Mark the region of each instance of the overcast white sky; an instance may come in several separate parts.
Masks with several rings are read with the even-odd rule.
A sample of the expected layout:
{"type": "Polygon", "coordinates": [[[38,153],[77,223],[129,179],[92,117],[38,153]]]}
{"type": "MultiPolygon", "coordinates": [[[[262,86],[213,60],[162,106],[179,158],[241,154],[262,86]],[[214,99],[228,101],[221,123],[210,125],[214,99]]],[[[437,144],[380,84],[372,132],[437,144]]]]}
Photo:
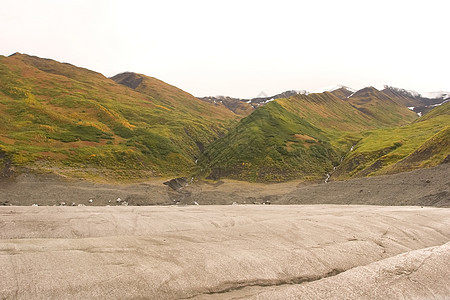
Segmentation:
{"type": "Polygon", "coordinates": [[[188,1],[88,0],[0,0],[0,55],[11,55],[14,51],[67,62],[99,72],[109,77],[124,71],[133,71],[161,79],[197,96],[224,95],[239,97],[255,97],[262,91],[269,95],[292,89],[316,90],[326,87],[341,84],[356,88],[370,86],[381,87],[386,84],[422,92],[443,90],[450,91],[450,54],[449,0],[404,1],[400,0],[358,1],[348,0],[268,1],[238,0],[219,1],[193,0],[188,1]]]}

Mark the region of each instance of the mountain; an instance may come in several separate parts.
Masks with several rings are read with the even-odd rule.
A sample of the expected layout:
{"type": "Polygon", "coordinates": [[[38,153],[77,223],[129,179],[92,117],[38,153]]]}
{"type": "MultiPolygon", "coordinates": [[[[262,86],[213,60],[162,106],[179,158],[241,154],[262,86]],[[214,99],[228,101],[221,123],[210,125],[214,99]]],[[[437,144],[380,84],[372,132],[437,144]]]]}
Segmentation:
{"type": "Polygon", "coordinates": [[[433,109],[426,115],[407,125],[366,131],[362,133],[362,138],[353,147],[332,176],[336,179],[345,179],[353,177],[361,177],[402,172],[424,167],[431,167],[446,162],[450,162],[450,103],[446,103],[433,109]]]}
{"type": "Polygon", "coordinates": [[[192,115],[202,118],[206,116],[213,116],[213,118],[222,119],[228,119],[233,116],[224,105],[214,106],[207,104],[188,93],[178,88],[155,78],[144,75],[131,72],[125,72],[111,77],[111,79],[118,83],[133,89],[138,92],[151,97],[163,103],[165,107],[171,110],[177,110],[181,112],[187,112],[192,115]]]}
{"type": "Polygon", "coordinates": [[[348,97],[348,102],[353,106],[368,116],[379,121],[384,124],[389,126],[392,125],[404,125],[414,120],[418,117],[408,109],[403,103],[399,103],[396,99],[389,96],[373,87],[367,87],[356,92],[348,97]]]}
{"type": "Polygon", "coordinates": [[[230,110],[238,115],[242,116],[246,116],[258,107],[266,104],[274,100],[281,98],[285,98],[300,94],[308,94],[308,92],[304,90],[289,90],[276,95],[269,97],[259,97],[248,99],[235,98],[226,96],[218,96],[200,97],[199,99],[210,103],[214,103],[215,105],[222,104],[230,110]]]}
{"type": "Polygon", "coordinates": [[[311,179],[316,179],[337,164],[338,156],[332,147],[323,131],[292,112],[287,111],[279,102],[274,101],[257,109],[249,116],[241,120],[238,125],[231,129],[228,134],[214,142],[206,149],[199,161],[199,165],[205,174],[214,179],[225,177],[251,181],[268,181],[273,182],[296,178],[311,179]]]}
{"type": "Polygon", "coordinates": [[[213,104],[216,106],[220,106],[222,105],[237,115],[242,116],[246,116],[253,112],[254,108],[254,106],[252,106],[251,101],[242,99],[235,98],[224,96],[218,96],[214,97],[202,97],[197,99],[213,104]]]}
{"type": "Polygon", "coordinates": [[[131,72],[127,72],[108,78],[97,72],[48,59],[17,53],[8,57],[0,56],[0,177],[11,177],[16,172],[47,172],[86,179],[127,180],[157,176],[169,177],[192,176],[214,178],[231,178],[250,181],[275,182],[293,179],[318,180],[331,175],[331,180],[393,173],[436,165],[449,160],[449,106],[447,93],[437,93],[428,98],[412,91],[389,87],[379,91],[371,86],[357,91],[341,86],[323,92],[289,91],[270,97],[261,97],[247,100],[227,97],[207,97],[200,99],[176,87],[155,78],[131,72]],[[425,107],[430,111],[419,118],[416,105],[425,107]],[[414,104],[414,112],[407,108],[414,104]]]}
{"type": "MultiPolygon", "coordinates": [[[[377,96],[390,99],[409,108],[420,116],[431,110],[434,107],[450,100],[450,92],[435,92],[420,94],[414,91],[394,87],[386,85],[383,90],[379,91],[372,87],[371,88],[377,90],[377,96]]],[[[303,90],[291,90],[269,97],[247,99],[235,98],[225,96],[203,97],[198,99],[217,105],[223,105],[235,113],[240,116],[245,116],[251,113],[254,109],[271,101],[282,98],[288,98],[297,95],[308,95],[313,93],[303,90]]],[[[360,96],[370,88],[364,88],[358,91],[343,85],[339,85],[332,88],[327,88],[313,94],[321,94],[327,92],[332,94],[342,100],[346,100],[352,97],[360,96]]]]}
{"type": "Polygon", "coordinates": [[[394,87],[389,86],[385,86],[382,92],[394,99],[399,103],[401,103],[418,114],[419,116],[423,115],[432,109],[432,108],[450,100],[450,92],[435,92],[420,94],[416,92],[394,87]]]}
{"type": "Polygon", "coordinates": [[[339,87],[339,88],[332,90],[330,93],[339,98],[343,100],[345,100],[347,99],[355,93],[355,91],[353,90],[351,90],[346,87],[339,87]]]}
{"type": "Polygon", "coordinates": [[[401,104],[394,101],[375,88],[368,88],[356,92],[342,99],[334,94],[345,95],[345,90],[307,94],[297,94],[288,98],[280,98],[258,108],[249,116],[243,119],[223,137],[213,142],[205,151],[199,162],[205,173],[212,178],[227,177],[255,181],[277,181],[295,178],[312,179],[320,179],[339,165],[340,157],[344,157],[352,145],[362,138],[362,132],[372,129],[402,126],[417,119],[417,115],[401,104]]]}
{"type": "Polygon", "coordinates": [[[415,114],[402,105],[398,104],[387,98],[381,98],[382,94],[376,91],[369,95],[366,88],[355,93],[349,98],[342,98],[335,96],[335,92],[316,93],[305,95],[297,95],[289,98],[279,99],[277,101],[290,111],[294,112],[311,122],[317,126],[340,131],[360,131],[365,129],[376,128],[386,126],[394,126],[401,125],[409,122],[400,117],[394,116],[387,117],[377,111],[385,111],[392,116],[398,112],[410,120],[418,118],[415,114]]]}
{"type": "Polygon", "coordinates": [[[386,94],[392,97],[397,97],[399,101],[406,106],[420,106],[433,105],[441,103],[446,100],[450,99],[450,92],[433,92],[421,94],[415,91],[407,90],[390,86],[385,85],[382,91],[386,94]]]}
{"type": "Polygon", "coordinates": [[[107,177],[130,178],[146,176],[167,176],[189,174],[195,166],[195,161],[205,146],[224,133],[239,118],[224,107],[218,108],[204,102],[183,91],[156,79],[137,74],[114,77],[119,81],[129,83],[132,87],[119,84],[101,74],[68,64],[17,53],[8,57],[0,56],[0,151],[3,162],[16,166],[25,166],[32,169],[84,177],[107,177]]]}
{"type": "Polygon", "coordinates": [[[421,96],[425,98],[437,100],[437,101],[442,103],[443,102],[450,99],[450,92],[438,91],[440,92],[431,92],[422,94],[421,96]]]}

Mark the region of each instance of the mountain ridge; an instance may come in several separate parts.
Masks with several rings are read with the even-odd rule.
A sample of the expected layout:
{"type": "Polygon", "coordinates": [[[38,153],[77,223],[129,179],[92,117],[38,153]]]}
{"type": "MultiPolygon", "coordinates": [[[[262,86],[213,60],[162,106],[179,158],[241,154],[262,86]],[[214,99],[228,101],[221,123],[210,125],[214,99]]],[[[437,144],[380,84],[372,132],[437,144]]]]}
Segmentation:
{"type": "Polygon", "coordinates": [[[450,100],[450,92],[443,92],[445,91],[423,93],[423,95],[414,91],[393,87],[386,84],[382,90],[379,90],[373,87],[366,87],[356,90],[343,85],[339,85],[332,88],[325,89],[322,91],[310,92],[306,90],[289,90],[269,97],[244,98],[236,98],[225,96],[214,96],[198,97],[200,100],[216,104],[222,104],[235,113],[245,116],[253,110],[262,105],[264,105],[271,101],[281,98],[288,98],[297,95],[319,94],[329,92],[344,100],[350,98],[357,93],[371,88],[384,93],[390,98],[395,98],[396,101],[408,107],[418,114],[422,115],[430,110],[432,107],[450,100]],[[240,112],[236,112],[236,110],[240,110],[240,112]]]}
{"type": "MultiPolygon", "coordinates": [[[[225,136],[213,142],[205,151],[207,163],[203,168],[211,170],[210,177],[217,178],[222,176],[254,181],[285,180],[294,177],[298,178],[317,179],[333,175],[332,179],[342,179],[380,174],[396,169],[391,166],[420,149],[437,149],[432,156],[423,156],[420,165],[432,166],[442,163],[450,153],[450,147],[441,141],[447,136],[446,126],[450,126],[448,108],[450,104],[445,104],[433,110],[422,120],[399,101],[372,87],[368,87],[353,93],[351,97],[340,98],[331,92],[304,94],[275,100],[264,106],[259,107],[254,113],[240,121],[237,126],[237,132],[231,131],[225,136]],[[292,161],[287,162],[291,145],[297,145],[289,128],[275,125],[269,129],[271,122],[255,112],[278,104],[285,109],[285,113],[277,118],[281,120],[289,118],[293,129],[298,123],[307,122],[322,134],[321,140],[329,142],[334,152],[329,158],[317,163],[313,169],[292,161]],[[277,153],[273,157],[282,157],[277,168],[271,169],[272,178],[263,179],[261,168],[268,163],[261,162],[271,150],[262,153],[254,147],[265,148],[264,142],[272,141],[277,153]],[[441,136],[432,142],[426,141],[442,130],[441,136]],[[231,151],[226,145],[237,145],[235,151],[231,151]],[[251,166],[244,170],[239,165],[251,166]],[[257,140],[253,139],[258,132],[260,136],[257,140]],[[248,128],[257,128],[253,132],[249,132],[248,128]],[[341,156],[341,161],[336,160],[336,156],[341,156]],[[444,145],[438,148],[433,145],[444,145]],[[230,161],[235,163],[231,166],[230,161]]],[[[306,151],[299,151],[296,155],[310,161],[314,161],[306,151]]],[[[297,135],[316,139],[299,127],[297,135]]],[[[417,165],[410,164],[400,170],[415,169],[417,165]]],[[[272,155],[268,161],[274,162],[272,155]]]]}
{"type": "Polygon", "coordinates": [[[195,166],[195,161],[204,146],[224,133],[236,120],[235,115],[225,109],[219,111],[214,107],[197,99],[191,95],[158,80],[155,87],[160,91],[165,89],[170,92],[148,93],[140,92],[118,84],[98,73],[71,65],[21,54],[17,54],[9,57],[0,57],[0,149],[14,166],[23,166],[44,171],[67,173],[71,176],[93,177],[100,178],[106,173],[118,177],[165,176],[171,174],[188,175],[195,166]],[[178,102],[183,109],[175,110],[178,102]],[[100,174],[86,174],[93,170],[100,174]]]}
{"type": "Polygon", "coordinates": [[[113,178],[119,180],[132,180],[149,177],[187,177],[219,179],[223,177],[253,181],[281,181],[293,179],[318,180],[328,174],[332,180],[374,175],[436,165],[447,159],[449,146],[444,142],[448,135],[448,104],[413,94],[405,90],[388,87],[381,91],[369,86],[356,92],[343,85],[321,93],[309,93],[305,91],[289,91],[270,97],[261,97],[248,100],[226,97],[200,99],[174,86],[152,77],[132,72],[124,72],[108,78],[97,72],[48,59],[17,53],[8,57],[0,56],[0,171],[7,177],[23,168],[40,172],[48,172],[94,180],[113,178]],[[420,118],[406,106],[410,103],[427,105],[430,111],[420,118]]]}

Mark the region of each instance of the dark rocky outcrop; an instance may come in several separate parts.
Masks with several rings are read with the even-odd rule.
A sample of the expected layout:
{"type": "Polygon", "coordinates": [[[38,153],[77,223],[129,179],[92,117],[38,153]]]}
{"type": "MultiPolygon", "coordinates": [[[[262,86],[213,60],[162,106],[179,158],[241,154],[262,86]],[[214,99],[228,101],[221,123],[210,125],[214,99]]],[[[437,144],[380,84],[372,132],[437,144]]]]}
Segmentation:
{"type": "Polygon", "coordinates": [[[113,80],[117,83],[127,86],[133,89],[136,89],[141,83],[143,79],[142,77],[135,73],[131,72],[125,72],[116,75],[110,78],[113,80]]]}
{"type": "Polygon", "coordinates": [[[11,178],[14,174],[12,163],[10,158],[8,157],[7,157],[6,153],[0,150],[0,180],[11,178]]]}
{"type": "Polygon", "coordinates": [[[187,178],[183,177],[179,178],[175,178],[165,182],[162,184],[166,185],[172,189],[176,191],[179,191],[188,185],[187,178]]]}

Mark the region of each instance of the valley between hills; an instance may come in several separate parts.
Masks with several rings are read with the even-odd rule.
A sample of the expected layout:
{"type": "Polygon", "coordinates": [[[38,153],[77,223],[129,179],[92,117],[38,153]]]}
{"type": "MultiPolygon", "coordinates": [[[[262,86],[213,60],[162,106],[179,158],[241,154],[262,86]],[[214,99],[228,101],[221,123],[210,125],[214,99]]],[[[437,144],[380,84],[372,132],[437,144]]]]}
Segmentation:
{"type": "Polygon", "coordinates": [[[140,74],[127,72],[108,78],[96,72],[48,59],[17,53],[7,57],[0,56],[0,158],[2,178],[12,180],[21,173],[50,174],[99,182],[131,183],[162,178],[167,179],[185,177],[190,182],[229,179],[250,182],[273,183],[297,180],[308,182],[343,180],[396,173],[437,166],[449,160],[450,151],[450,115],[449,93],[443,93],[427,98],[413,92],[387,86],[382,90],[369,87],[356,91],[343,87],[320,93],[308,93],[304,91],[289,91],[268,98],[240,99],[225,97],[211,97],[199,98],[157,79],[140,74]]]}
{"type": "Polygon", "coordinates": [[[199,98],[157,79],[141,74],[127,72],[108,78],[97,72],[48,59],[17,53],[7,57],[0,56],[0,227],[0,299],[447,299],[450,295],[450,180],[450,112],[449,93],[436,93],[430,98],[408,90],[386,86],[383,91],[370,87],[355,91],[343,86],[325,92],[288,91],[272,97],[240,99],[221,96],[199,98]]]}

